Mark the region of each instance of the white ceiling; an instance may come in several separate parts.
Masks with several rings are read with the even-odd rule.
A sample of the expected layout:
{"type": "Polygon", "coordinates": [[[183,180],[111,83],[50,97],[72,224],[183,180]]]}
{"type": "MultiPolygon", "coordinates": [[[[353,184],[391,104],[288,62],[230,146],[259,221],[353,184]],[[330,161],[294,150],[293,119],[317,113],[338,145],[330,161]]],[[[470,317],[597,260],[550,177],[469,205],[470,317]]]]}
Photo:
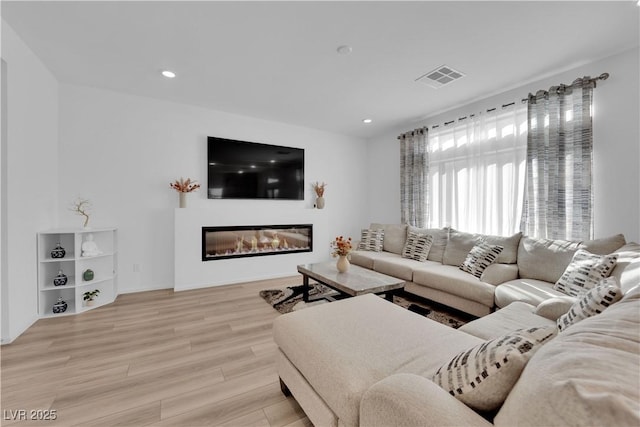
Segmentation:
{"type": "Polygon", "coordinates": [[[287,2],[149,1],[1,2],[1,15],[61,82],[115,90],[365,138],[381,133],[387,129],[478,99],[638,46],[640,9],[634,1],[530,1],[461,1],[287,2]],[[419,76],[445,63],[468,76],[437,90],[415,81],[419,76]],[[173,69],[179,76],[171,81],[160,75],[160,69],[173,69]],[[338,55],[336,47],[347,44],[353,48],[351,55],[338,55]],[[372,118],[373,124],[362,124],[363,118],[372,118]]]}

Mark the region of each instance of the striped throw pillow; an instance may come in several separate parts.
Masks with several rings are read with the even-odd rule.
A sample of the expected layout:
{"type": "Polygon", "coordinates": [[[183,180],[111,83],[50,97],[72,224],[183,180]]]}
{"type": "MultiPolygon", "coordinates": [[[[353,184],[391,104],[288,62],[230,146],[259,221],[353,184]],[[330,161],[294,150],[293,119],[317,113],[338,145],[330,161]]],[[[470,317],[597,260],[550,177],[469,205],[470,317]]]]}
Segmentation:
{"type": "Polygon", "coordinates": [[[384,229],[379,229],[375,230],[369,229],[361,229],[361,239],[357,249],[362,250],[380,252],[383,250],[384,236],[384,229]]]}
{"type": "Polygon", "coordinates": [[[420,234],[412,231],[409,231],[405,245],[402,252],[402,257],[412,259],[423,262],[427,260],[429,252],[433,242],[433,236],[424,234],[420,234]]]}
{"type": "Polygon", "coordinates": [[[557,334],[557,328],[552,326],[516,330],[506,335],[485,342],[460,353],[436,371],[430,379],[469,407],[479,411],[490,411],[496,409],[503,403],[518,379],[527,362],[538,349],[557,334]]]}
{"type": "Polygon", "coordinates": [[[468,254],[464,262],[458,267],[462,270],[473,275],[478,278],[480,278],[485,269],[495,261],[504,248],[498,245],[491,245],[483,241],[475,245],[468,254]]]}
{"type": "Polygon", "coordinates": [[[586,318],[599,314],[608,307],[622,298],[622,291],[615,277],[609,277],[600,281],[597,286],[588,291],[577,301],[571,306],[567,313],[566,313],[556,320],[559,331],[563,331],[570,326],[586,318]]]}
{"type": "Polygon", "coordinates": [[[562,292],[571,296],[580,296],[597,285],[599,281],[609,276],[617,263],[618,254],[602,255],[593,254],[583,249],[579,249],[573,256],[572,260],[554,286],[555,290],[562,292]]]}

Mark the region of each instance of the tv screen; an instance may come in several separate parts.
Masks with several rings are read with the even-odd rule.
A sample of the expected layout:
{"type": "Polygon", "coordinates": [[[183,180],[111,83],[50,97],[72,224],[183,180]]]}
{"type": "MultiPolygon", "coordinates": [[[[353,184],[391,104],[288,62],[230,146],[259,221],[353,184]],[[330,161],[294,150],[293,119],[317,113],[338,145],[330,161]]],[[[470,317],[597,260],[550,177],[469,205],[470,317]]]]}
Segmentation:
{"type": "Polygon", "coordinates": [[[275,199],[304,200],[304,149],[272,145],[213,137],[208,137],[208,199],[275,199]]]}

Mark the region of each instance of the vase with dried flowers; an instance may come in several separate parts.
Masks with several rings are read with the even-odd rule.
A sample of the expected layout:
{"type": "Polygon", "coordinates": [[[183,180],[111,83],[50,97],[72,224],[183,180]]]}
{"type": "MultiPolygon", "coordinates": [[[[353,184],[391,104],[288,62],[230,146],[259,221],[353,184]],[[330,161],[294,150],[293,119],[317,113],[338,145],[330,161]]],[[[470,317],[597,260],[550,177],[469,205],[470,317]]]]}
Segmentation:
{"type": "Polygon", "coordinates": [[[89,228],[88,224],[90,219],[89,212],[91,205],[90,201],[79,196],[73,203],[70,209],[72,211],[79,215],[84,216],[83,227],[85,229],[89,228]]]}
{"type": "Polygon", "coordinates": [[[312,184],[313,188],[316,194],[316,202],[315,206],[319,209],[323,209],[325,205],[324,192],[327,184],[323,182],[322,183],[316,182],[312,184]]]}
{"type": "Polygon", "coordinates": [[[337,268],[340,273],[344,273],[348,270],[350,265],[349,260],[349,256],[352,249],[352,241],[351,237],[346,239],[342,236],[337,236],[331,243],[332,253],[331,255],[338,258],[336,265],[337,268]]]}
{"type": "Polygon", "coordinates": [[[186,194],[194,191],[200,188],[200,184],[197,183],[197,181],[187,178],[186,180],[181,177],[180,179],[170,183],[170,187],[176,190],[179,194],[179,208],[186,208],[186,194]]]}

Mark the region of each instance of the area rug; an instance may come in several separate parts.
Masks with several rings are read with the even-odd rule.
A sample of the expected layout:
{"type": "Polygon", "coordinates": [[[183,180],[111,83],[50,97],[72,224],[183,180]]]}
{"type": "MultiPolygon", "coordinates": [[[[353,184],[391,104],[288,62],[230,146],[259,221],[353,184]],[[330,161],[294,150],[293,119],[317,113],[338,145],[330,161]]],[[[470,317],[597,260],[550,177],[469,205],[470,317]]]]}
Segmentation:
{"type": "MultiPolygon", "coordinates": [[[[394,303],[411,311],[456,329],[468,322],[475,319],[475,317],[437,303],[417,297],[413,298],[406,293],[401,296],[394,296],[394,303]]],[[[303,286],[299,285],[277,289],[270,289],[260,291],[259,295],[276,310],[282,314],[329,302],[325,300],[319,300],[307,303],[302,300],[303,286]]],[[[309,295],[311,299],[316,298],[320,295],[335,295],[338,293],[323,285],[315,283],[310,285],[309,295]]]]}

